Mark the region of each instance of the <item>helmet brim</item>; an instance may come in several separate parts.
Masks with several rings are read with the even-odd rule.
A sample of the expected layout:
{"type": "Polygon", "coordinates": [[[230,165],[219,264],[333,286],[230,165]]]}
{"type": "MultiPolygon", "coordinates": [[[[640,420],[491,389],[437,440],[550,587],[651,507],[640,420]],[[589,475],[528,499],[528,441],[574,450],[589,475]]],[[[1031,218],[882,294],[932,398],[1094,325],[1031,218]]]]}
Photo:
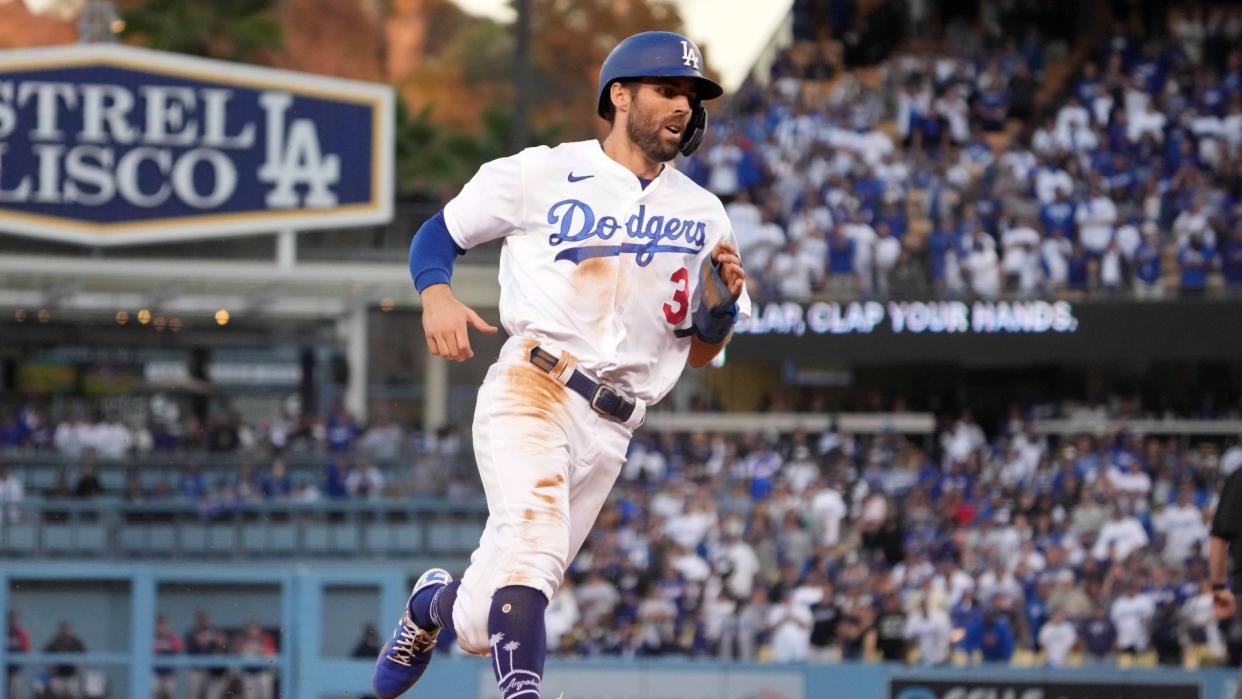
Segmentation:
{"type": "Polygon", "coordinates": [[[688,74],[671,71],[662,74],[656,71],[647,71],[642,75],[622,76],[611,79],[608,84],[603,87],[597,107],[597,113],[600,117],[607,118],[612,109],[609,94],[610,88],[613,83],[630,80],[655,77],[687,77],[695,80],[695,99],[699,101],[714,100],[724,95],[724,88],[711,79],[694,74],[688,74]]]}

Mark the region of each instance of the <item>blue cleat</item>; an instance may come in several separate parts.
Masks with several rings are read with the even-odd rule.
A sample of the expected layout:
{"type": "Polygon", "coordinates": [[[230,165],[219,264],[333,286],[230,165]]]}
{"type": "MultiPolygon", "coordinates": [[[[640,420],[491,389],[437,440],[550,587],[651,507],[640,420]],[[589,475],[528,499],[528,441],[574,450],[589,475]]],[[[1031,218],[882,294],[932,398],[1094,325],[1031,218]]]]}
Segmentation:
{"type": "Polygon", "coordinates": [[[434,568],[427,571],[418,579],[392,637],[386,642],[378,658],[374,669],[372,687],[375,694],[382,699],[394,699],[408,690],[420,679],[431,659],[440,629],[425,630],[414,623],[409,607],[417,593],[431,585],[446,585],[452,581],[451,575],[443,569],[434,568]]]}

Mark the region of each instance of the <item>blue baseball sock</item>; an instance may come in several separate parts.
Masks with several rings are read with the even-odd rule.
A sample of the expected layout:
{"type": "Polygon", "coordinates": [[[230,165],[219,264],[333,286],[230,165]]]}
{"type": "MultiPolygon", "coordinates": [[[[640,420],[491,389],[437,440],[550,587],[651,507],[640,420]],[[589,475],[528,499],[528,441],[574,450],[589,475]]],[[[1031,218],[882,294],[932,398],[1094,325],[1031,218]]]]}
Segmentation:
{"type": "Polygon", "coordinates": [[[544,616],[548,601],[540,591],[530,587],[515,585],[501,588],[494,593],[488,621],[493,667],[503,699],[537,699],[540,695],[540,688],[547,648],[544,616]]]}
{"type": "Polygon", "coordinates": [[[447,625],[449,633],[455,633],[452,621],[452,610],[460,583],[456,580],[446,585],[435,585],[422,589],[411,601],[409,607],[411,618],[420,628],[429,630],[447,625]]]}

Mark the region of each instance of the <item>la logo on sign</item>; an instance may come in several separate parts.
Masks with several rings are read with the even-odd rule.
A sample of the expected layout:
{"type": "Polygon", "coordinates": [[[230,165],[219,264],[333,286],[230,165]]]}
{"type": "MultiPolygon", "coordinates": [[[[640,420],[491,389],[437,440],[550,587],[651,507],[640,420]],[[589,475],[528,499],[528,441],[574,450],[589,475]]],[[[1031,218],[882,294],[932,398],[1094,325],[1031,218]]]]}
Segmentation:
{"type": "Polygon", "coordinates": [[[0,52],[0,231],[95,245],[150,242],[297,229],[326,228],[387,222],[392,217],[393,93],[387,86],[235,64],[115,45],[89,45],[0,52]]]}

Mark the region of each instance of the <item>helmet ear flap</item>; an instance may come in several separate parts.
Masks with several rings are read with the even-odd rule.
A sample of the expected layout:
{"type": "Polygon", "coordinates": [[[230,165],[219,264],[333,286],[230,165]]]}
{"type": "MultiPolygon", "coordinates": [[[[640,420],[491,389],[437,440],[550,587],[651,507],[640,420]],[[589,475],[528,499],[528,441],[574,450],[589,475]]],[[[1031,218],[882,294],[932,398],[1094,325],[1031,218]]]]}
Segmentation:
{"type": "Polygon", "coordinates": [[[679,152],[684,156],[690,156],[700,145],[704,137],[707,125],[707,113],[701,102],[697,99],[693,101],[691,115],[679,146],[679,152]]]}

